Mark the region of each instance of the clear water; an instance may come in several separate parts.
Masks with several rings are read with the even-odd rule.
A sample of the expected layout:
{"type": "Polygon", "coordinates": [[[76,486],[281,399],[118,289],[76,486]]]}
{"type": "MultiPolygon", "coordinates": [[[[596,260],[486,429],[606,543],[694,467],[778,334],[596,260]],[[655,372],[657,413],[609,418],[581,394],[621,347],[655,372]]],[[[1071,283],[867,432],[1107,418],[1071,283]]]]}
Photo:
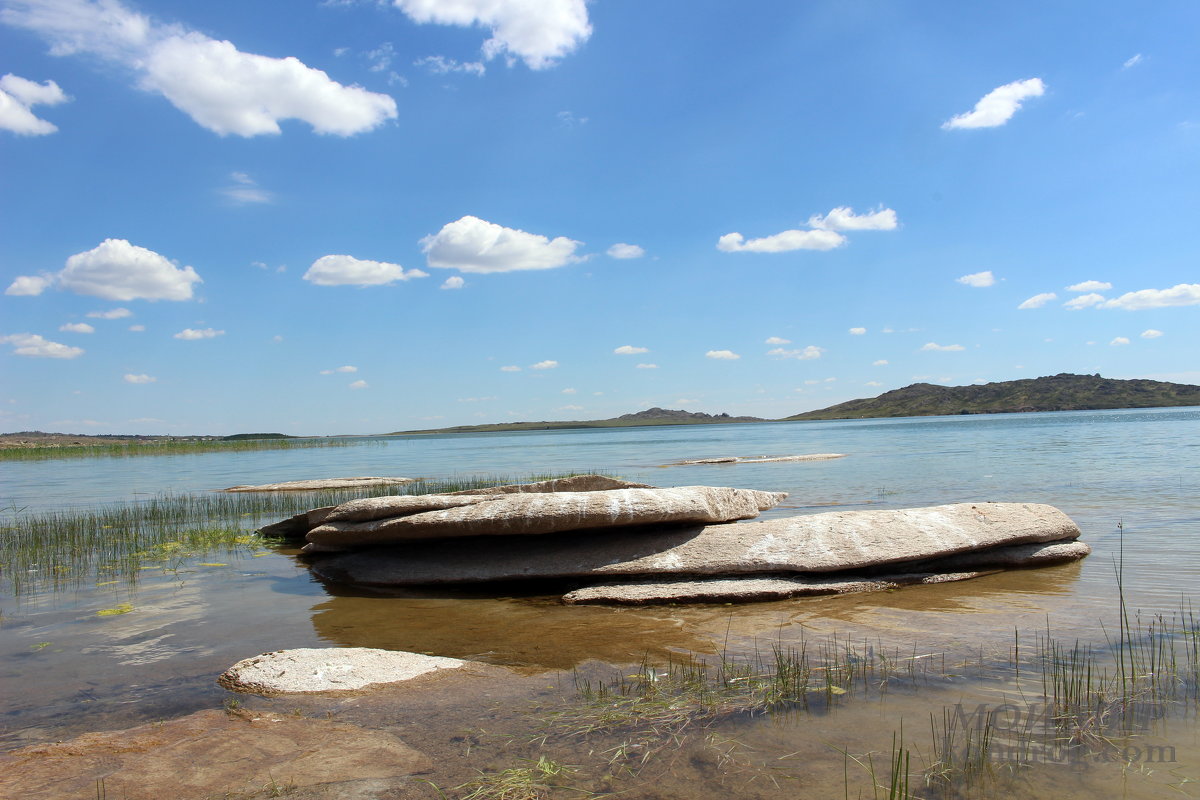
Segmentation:
{"type": "Polygon", "coordinates": [[[1171,610],[1200,586],[1200,410],[1163,409],[829,422],[393,437],[342,448],[8,463],[0,467],[0,506],[38,510],[96,505],[169,491],[207,491],[237,484],[358,475],[433,477],[597,470],[662,486],[706,484],[788,491],[789,499],[769,515],[815,514],[830,509],[906,507],[981,500],[1043,502],[1058,506],[1078,523],[1095,554],[1076,564],[886,593],[746,605],[639,608],[564,607],[552,597],[499,597],[422,591],[399,597],[322,586],[290,552],[271,550],[167,574],[149,573],[136,587],[110,586],[0,601],[0,748],[164,717],[221,704],[214,676],[237,660],[268,650],[308,646],[371,646],[464,657],[521,668],[522,674],[553,674],[598,661],[616,664],[725,649],[747,651],[764,642],[833,632],[885,639],[902,647],[1003,646],[1015,629],[1053,629],[1101,643],[1116,620],[1115,569],[1122,555],[1127,602],[1135,609],[1171,610]],[[669,461],[718,456],[788,455],[843,452],[847,457],[830,461],[664,467],[669,461]],[[134,607],[129,614],[99,618],[95,612],[125,601],[134,607]]]}

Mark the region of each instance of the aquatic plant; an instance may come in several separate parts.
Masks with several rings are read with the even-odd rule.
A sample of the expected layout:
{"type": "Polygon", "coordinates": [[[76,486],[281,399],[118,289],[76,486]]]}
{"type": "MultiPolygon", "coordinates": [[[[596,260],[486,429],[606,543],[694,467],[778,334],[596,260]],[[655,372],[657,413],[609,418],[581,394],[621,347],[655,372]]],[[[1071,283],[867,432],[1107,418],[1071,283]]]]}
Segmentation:
{"type": "Polygon", "coordinates": [[[0,461],[23,461],[101,457],[118,458],[142,456],[243,452],[267,450],[382,445],[384,440],[372,438],[333,438],[253,439],[226,440],[222,439],[152,439],[144,441],[103,442],[65,445],[50,444],[27,446],[0,446],[0,461]]]}

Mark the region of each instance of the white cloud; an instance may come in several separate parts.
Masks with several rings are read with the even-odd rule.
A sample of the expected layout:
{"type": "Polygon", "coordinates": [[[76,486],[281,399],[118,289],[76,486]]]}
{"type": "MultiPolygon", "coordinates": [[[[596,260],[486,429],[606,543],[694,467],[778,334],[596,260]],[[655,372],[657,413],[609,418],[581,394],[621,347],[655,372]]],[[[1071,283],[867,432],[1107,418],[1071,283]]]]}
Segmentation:
{"type": "Polygon", "coordinates": [[[896,212],[889,208],[882,208],[860,215],[855,215],[851,207],[836,207],[824,216],[814,215],[810,217],[807,223],[809,227],[822,230],[833,231],[880,230],[893,230],[899,227],[896,212]]]}
{"type": "Polygon", "coordinates": [[[35,105],[57,105],[70,99],[55,82],[48,80],[41,84],[10,73],[0,77],[0,129],[27,136],[46,135],[59,130],[55,125],[36,116],[30,109],[35,105]]]}
{"type": "Polygon", "coordinates": [[[1096,292],[1112,289],[1112,283],[1094,280],[1089,280],[1066,287],[1066,291],[1077,292],[1096,292]]]}
{"type": "Polygon", "coordinates": [[[86,323],[67,323],[59,326],[59,331],[86,334],[91,334],[95,332],[95,328],[91,325],[86,323]]]}
{"type": "MultiPolygon", "coordinates": [[[[230,177],[232,184],[218,191],[234,203],[239,205],[256,204],[268,204],[274,202],[274,197],[272,193],[259,187],[256,182],[247,173],[233,172],[230,177]]],[[[266,270],[267,265],[255,261],[256,266],[266,270]]]]}
{"type": "Polygon", "coordinates": [[[875,387],[880,387],[884,385],[882,382],[876,381],[869,381],[865,383],[866,386],[875,387]]]}
{"type": "Polygon", "coordinates": [[[331,369],[321,370],[320,374],[325,375],[329,375],[337,373],[355,373],[359,370],[356,366],[350,365],[346,365],[331,369]]]}
{"type": "Polygon", "coordinates": [[[657,369],[659,365],[652,363],[638,363],[636,366],[637,369],[657,369]]]}
{"type": "Polygon", "coordinates": [[[779,337],[772,336],[763,341],[764,343],[770,345],[779,345],[790,344],[791,340],[779,337]]]}
{"type": "Polygon", "coordinates": [[[40,276],[18,276],[6,290],[4,294],[12,296],[38,296],[53,283],[53,276],[47,275],[40,276]]]}
{"type": "Polygon", "coordinates": [[[0,14],[0,21],[37,32],[51,43],[52,55],[91,54],[135,70],[142,88],[159,92],[201,126],[221,135],[251,136],[280,133],[279,120],[298,119],[308,123],[317,133],[347,136],[369,130],[396,116],[396,103],[391,97],[333,81],[325,72],[307,66],[294,57],[275,58],[239,51],[231,42],[217,40],[175,24],[160,24],[121,5],[117,0],[42,0],[38,2],[11,2],[0,14]]]}
{"type": "Polygon", "coordinates": [[[201,340],[214,338],[225,334],[225,330],[217,330],[212,328],[200,329],[193,329],[187,328],[173,335],[173,338],[184,340],[201,340]]]}
{"type": "Polygon", "coordinates": [[[1159,330],[1153,329],[1147,329],[1140,334],[1140,338],[1151,339],[1158,338],[1164,335],[1164,332],[1159,330]]]}
{"type": "Polygon", "coordinates": [[[351,390],[358,390],[368,388],[369,385],[367,381],[359,379],[347,385],[351,390]]]}
{"type": "Polygon", "coordinates": [[[158,379],[147,374],[130,374],[126,373],[123,377],[124,382],[132,384],[147,384],[156,382],[158,379]]]}
{"type": "Polygon", "coordinates": [[[934,342],[928,342],[919,349],[923,351],[953,352],[966,350],[962,345],[955,344],[949,345],[940,345],[934,342]]]}
{"type": "Polygon", "coordinates": [[[511,365],[509,366],[504,366],[500,367],[500,371],[509,372],[518,372],[522,370],[519,366],[511,365]]]}
{"type": "Polygon", "coordinates": [[[567,411],[579,411],[584,410],[584,407],[579,405],[570,404],[558,408],[558,410],[567,411]]]}
{"type": "Polygon", "coordinates": [[[792,358],[800,360],[811,360],[820,358],[825,349],[813,345],[809,345],[801,349],[793,349],[789,350],[782,348],[776,348],[768,351],[767,355],[783,358],[792,358]]]}
{"type": "Polygon", "coordinates": [[[1021,310],[1035,309],[1043,306],[1048,302],[1057,299],[1057,293],[1049,292],[1047,293],[1040,293],[1029,298],[1021,303],[1017,308],[1021,310]]]}
{"type": "Polygon", "coordinates": [[[1109,343],[1111,347],[1112,346],[1122,346],[1130,344],[1130,339],[1123,337],[1116,337],[1109,343]]]}
{"type": "Polygon", "coordinates": [[[116,308],[105,311],[97,311],[87,312],[86,316],[89,318],[104,319],[109,320],[127,318],[133,315],[129,309],[123,308],[116,308]]]}
{"type": "Polygon", "coordinates": [[[546,360],[530,365],[530,369],[543,370],[552,369],[559,366],[558,362],[554,360],[546,360]]]}
{"type": "Polygon", "coordinates": [[[864,335],[867,333],[867,329],[864,327],[853,327],[847,330],[852,335],[864,335]]]}
{"type": "Polygon", "coordinates": [[[835,231],[825,230],[788,230],[777,234],[755,239],[745,240],[742,234],[736,232],[723,235],[718,240],[717,249],[723,252],[741,252],[772,253],[785,252],[804,249],[826,251],[843,245],[846,241],[845,237],[835,231]]]}
{"type": "Polygon", "coordinates": [[[711,350],[706,352],[705,356],[708,358],[718,360],[735,360],[740,359],[741,356],[729,350],[711,350]]]}
{"type": "Polygon", "coordinates": [[[65,268],[57,274],[43,278],[19,277],[9,289],[10,294],[22,281],[31,281],[45,286],[52,282],[77,294],[93,296],[109,300],[126,301],[137,299],[182,301],[192,298],[192,284],[203,281],[190,265],[181,269],[161,255],[148,249],[133,245],[122,239],[107,239],[94,249],[73,255],[67,259],[65,268]]]}
{"type": "Polygon", "coordinates": [[[393,0],[393,4],[418,24],[431,23],[467,27],[480,26],[490,28],[491,36],[483,45],[482,52],[487,60],[504,54],[509,60],[520,59],[531,69],[538,70],[553,66],[558,59],[570,53],[590,37],[591,32],[585,0],[393,0]]]}
{"type": "Polygon", "coordinates": [[[589,117],[577,116],[571,111],[565,110],[557,112],[556,116],[559,121],[560,127],[569,129],[585,125],[589,122],[589,117]]]}
{"type": "Polygon", "coordinates": [[[1004,124],[1019,110],[1024,99],[1044,95],[1045,85],[1038,77],[1025,80],[1013,82],[994,89],[978,101],[972,111],[957,115],[943,124],[942,129],[966,129],[996,127],[1004,124]]]}
{"type": "Polygon", "coordinates": [[[884,366],[889,365],[889,361],[885,359],[880,359],[872,362],[872,366],[884,366]]]}
{"type": "Polygon", "coordinates": [[[1122,69],[1128,69],[1142,62],[1144,56],[1140,53],[1138,53],[1123,62],[1122,69]]]}
{"type": "Polygon", "coordinates": [[[1099,304],[1105,302],[1106,298],[1099,294],[1093,292],[1088,294],[1080,295],[1073,298],[1064,303],[1064,307],[1073,310],[1078,310],[1099,304]]]}
{"type": "Polygon", "coordinates": [[[349,285],[362,287],[392,284],[397,281],[406,281],[413,278],[427,277],[428,274],[419,269],[405,270],[398,264],[360,259],[347,255],[326,255],[316,259],[304,275],[303,279],[319,286],[332,286],[349,285]]]}
{"type": "Polygon", "coordinates": [[[0,336],[0,343],[12,344],[14,348],[13,353],[22,356],[46,358],[73,359],[85,353],[83,349],[47,340],[40,335],[25,333],[0,336]]]}
{"type": "Polygon", "coordinates": [[[146,329],[145,325],[139,324],[136,324],[129,326],[128,330],[132,332],[144,332],[146,329]]]}
{"type": "Polygon", "coordinates": [[[608,248],[606,252],[610,257],[618,259],[631,259],[643,257],[646,251],[640,246],[626,243],[617,243],[608,248]]]}
{"type": "Polygon", "coordinates": [[[463,288],[465,282],[463,278],[459,276],[449,276],[439,288],[445,290],[455,290],[463,288]]]}
{"type": "Polygon", "coordinates": [[[561,392],[562,394],[571,395],[577,394],[577,390],[573,388],[564,388],[561,392]]]}
{"type": "Polygon", "coordinates": [[[469,273],[488,273],[555,268],[581,261],[573,252],[582,243],[560,236],[552,240],[547,237],[505,227],[468,215],[445,225],[437,234],[424,237],[420,242],[429,266],[455,269],[469,273]]]}
{"type": "Polygon", "coordinates": [[[1179,284],[1169,289],[1146,289],[1127,293],[1104,303],[1103,308],[1118,308],[1126,310],[1142,310],[1178,306],[1200,305],[1200,284],[1179,284]]]}
{"type": "Polygon", "coordinates": [[[649,348],[627,345],[617,347],[613,351],[614,354],[628,355],[631,354],[643,354],[649,352],[649,348]]]}
{"type": "MultiPolygon", "coordinates": [[[[480,62],[460,62],[454,59],[444,57],[439,55],[426,57],[416,60],[413,65],[427,69],[432,74],[439,75],[455,73],[472,74],[481,78],[486,72],[486,66],[480,62]]],[[[372,71],[381,71],[373,66],[372,71]]]]}
{"type": "Polygon", "coordinates": [[[972,287],[983,288],[995,285],[995,278],[991,270],[964,275],[954,280],[960,283],[972,287]]]}

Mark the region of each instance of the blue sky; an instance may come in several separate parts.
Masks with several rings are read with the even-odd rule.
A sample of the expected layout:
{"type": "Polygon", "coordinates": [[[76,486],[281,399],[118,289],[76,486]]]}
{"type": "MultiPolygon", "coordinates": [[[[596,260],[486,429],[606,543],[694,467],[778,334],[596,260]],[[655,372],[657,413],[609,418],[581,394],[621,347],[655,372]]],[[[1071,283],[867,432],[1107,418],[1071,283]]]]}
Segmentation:
{"type": "Polygon", "coordinates": [[[0,427],[109,433],[367,433],[494,421],[603,418],[654,406],[779,417],[924,381],[956,385],[1073,372],[1200,383],[1200,227],[1194,220],[1200,204],[1200,7],[1193,3],[669,2],[478,0],[209,3],[63,0],[0,0],[0,427]]]}

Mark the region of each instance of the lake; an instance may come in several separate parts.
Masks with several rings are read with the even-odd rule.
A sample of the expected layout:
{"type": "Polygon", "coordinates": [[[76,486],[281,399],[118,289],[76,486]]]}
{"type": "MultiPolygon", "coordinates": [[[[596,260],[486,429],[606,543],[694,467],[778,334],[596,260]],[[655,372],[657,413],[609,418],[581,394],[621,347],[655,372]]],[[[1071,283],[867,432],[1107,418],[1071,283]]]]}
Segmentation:
{"type": "MultiPolygon", "coordinates": [[[[767,643],[836,634],[895,647],[971,651],[1004,653],[1017,629],[1059,633],[1103,646],[1118,623],[1117,580],[1118,556],[1128,608],[1170,613],[1200,586],[1200,409],[1156,409],[819,422],[386,437],[342,447],[144,457],[8,462],[0,470],[0,502],[7,515],[135,500],[164,492],[205,492],[233,485],[356,475],[441,477],[598,471],[660,486],[719,485],[789,492],[789,499],[763,517],[986,500],[1049,503],[1076,520],[1095,552],[1081,563],[890,592],[733,606],[618,608],[561,606],[553,597],[496,597],[483,593],[415,592],[394,596],[322,586],[288,548],[266,547],[191,563],[175,572],[149,571],[134,587],[123,583],[0,597],[0,681],[4,685],[0,735],[4,749],[218,707],[227,696],[213,678],[233,662],[261,652],[293,647],[367,646],[461,657],[515,668],[513,675],[567,692],[571,672],[700,654],[753,652],[767,643]],[[843,452],[842,460],[663,467],[680,459],[843,452]],[[131,613],[98,617],[98,613],[128,602],[131,613]]],[[[838,754],[878,727],[879,708],[869,703],[820,722],[823,737],[847,736],[838,754]]],[[[1200,773],[1194,723],[1173,733],[1184,775],[1200,773]]],[[[1095,796],[1096,787],[1080,777],[1068,788],[1050,771],[1035,796],[1095,796]]],[[[888,709],[928,717],[929,692],[916,699],[890,698],[888,709]]],[[[1128,796],[1171,796],[1167,779],[1146,778],[1128,796]]],[[[841,793],[842,755],[833,766],[806,766],[841,793]]],[[[767,729],[743,721],[739,739],[763,751],[767,729]]],[[[438,722],[423,720],[424,729],[445,732],[464,720],[443,711],[438,722]]],[[[359,709],[349,715],[364,722],[380,712],[359,709]]],[[[789,733],[777,746],[801,747],[789,733]]]]}

